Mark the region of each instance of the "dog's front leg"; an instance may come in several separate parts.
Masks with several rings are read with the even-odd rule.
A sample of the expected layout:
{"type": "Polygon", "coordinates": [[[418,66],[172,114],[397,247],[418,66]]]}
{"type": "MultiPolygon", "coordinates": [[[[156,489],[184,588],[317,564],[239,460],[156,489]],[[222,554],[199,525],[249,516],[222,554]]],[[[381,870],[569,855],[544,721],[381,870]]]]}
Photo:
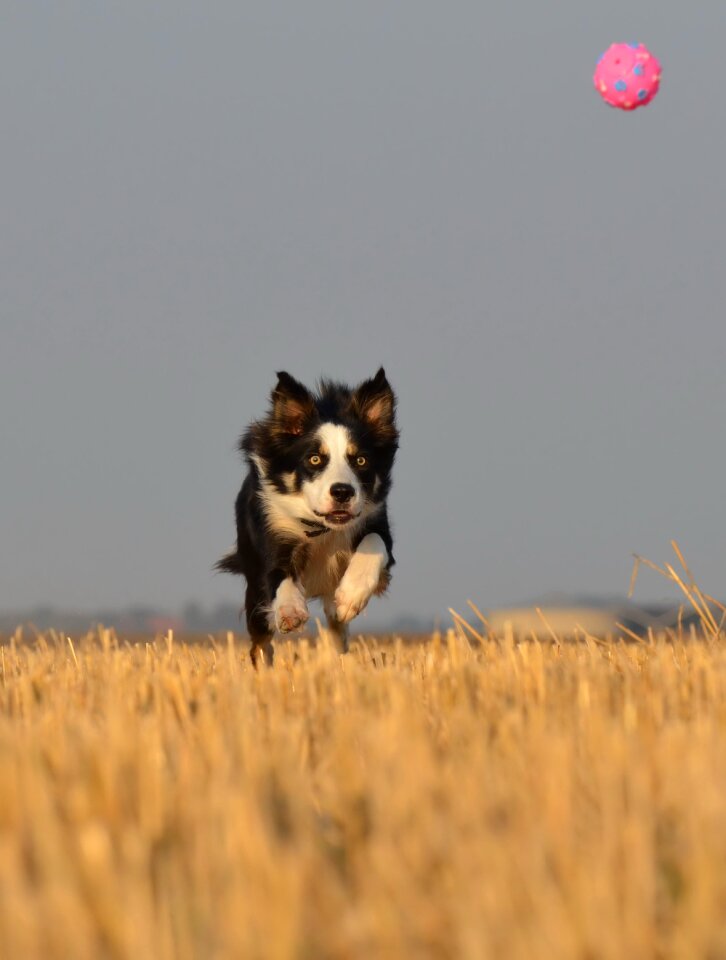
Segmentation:
{"type": "Polygon", "coordinates": [[[309,615],[305,599],[300,589],[292,577],[287,577],[280,582],[276,590],[270,613],[270,626],[282,633],[288,633],[301,628],[307,622],[309,615]]]}
{"type": "Polygon", "coordinates": [[[388,552],[382,539],[378,534],[372,533],[364,537],[354,553],[335,593],[335,614],[338,621],[343,624],[347,623],[363,610],[372,595],[384,589],[387,582],[385,574],[388,559],[388,552]]]}

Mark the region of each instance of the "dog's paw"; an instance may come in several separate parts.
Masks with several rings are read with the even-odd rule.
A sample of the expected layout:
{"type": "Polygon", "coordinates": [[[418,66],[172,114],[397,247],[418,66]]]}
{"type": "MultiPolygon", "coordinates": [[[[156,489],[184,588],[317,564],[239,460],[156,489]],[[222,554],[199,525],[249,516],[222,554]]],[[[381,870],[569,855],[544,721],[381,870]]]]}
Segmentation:
{"type": "Polygon", "coordinates": [[[335,613],[337,620],[341,623],[348,623],[364,609],[377,587],[379,578],[377,569],[361,569],[349,570],[341,581],[335,594],[335,613]]]}
{"type": "Polygon", "coordinates": [[[385,572],[386,547],[378,534],[368,534],[361,542],[352,557],[348,567],[340,582],[334,598],[336,619],[341,623],[348,623],[364,609],[372,595],[385,589],[386,581],[382,580],[385,572]]]}
{"type": "Polygon", "coordinates": [[[302,628],[310,617],[307,608],[304,602],[300,606],[292,604],[284,604],[275,610],[275,620],[276,628],[282,633],[287,633],[295,631],[302,628]]]}
{"type": "Polygon", "coordinates": [[[289,633],[302,628],[309,618],[309,612],[303,595],[290,580],[283,582],[278,590],[272,606],[272,618],[275,629],[282,633],[289,633]]]}

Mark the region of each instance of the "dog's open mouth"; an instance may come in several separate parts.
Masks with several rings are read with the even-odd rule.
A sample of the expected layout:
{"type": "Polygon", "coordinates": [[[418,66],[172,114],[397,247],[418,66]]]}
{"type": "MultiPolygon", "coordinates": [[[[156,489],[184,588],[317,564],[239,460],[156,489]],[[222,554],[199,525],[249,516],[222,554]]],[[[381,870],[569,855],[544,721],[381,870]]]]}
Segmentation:
{"type": "Polygon", "coordinates": [[[328,522],[337,525],[343,525],[353,519],[353,514],[346,510],[336,510],[327,514],[325,518],[328,522]]]}
{"type": "Polygon", "coordinates": [[[322,517],[325,521],[327,523],[334,526],[343,526],[352,520],[357,518],[361,514],[354,514],[350,511],[345,509],[337,509],[324,514],[315,511],[316,515],[322,517]]]}

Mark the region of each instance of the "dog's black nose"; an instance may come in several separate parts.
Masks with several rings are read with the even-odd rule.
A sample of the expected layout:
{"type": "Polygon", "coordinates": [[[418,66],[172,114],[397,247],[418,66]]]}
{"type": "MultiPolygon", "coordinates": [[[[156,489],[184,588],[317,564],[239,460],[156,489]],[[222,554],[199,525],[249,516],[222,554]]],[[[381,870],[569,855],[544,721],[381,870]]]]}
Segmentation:
{"type": "Polygon", "coordinates": [[[336,483],[331,486],[330,491],[331,497],[338,503],[343,504],[350,500],[354,495],[355,491],[352,485],[344,483],[336,483]]]}

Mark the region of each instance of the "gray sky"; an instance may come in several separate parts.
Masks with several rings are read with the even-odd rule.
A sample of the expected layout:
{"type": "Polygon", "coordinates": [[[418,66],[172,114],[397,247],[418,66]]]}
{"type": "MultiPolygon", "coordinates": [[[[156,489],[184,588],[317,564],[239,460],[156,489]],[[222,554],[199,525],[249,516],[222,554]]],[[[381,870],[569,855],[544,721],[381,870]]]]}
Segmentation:
{"type": "MultiPolygon", "coordinates": [[[[633,550],[663,560],[671,537],[679,539],[705,588],[718,592],[726,579],[724,512],[726,218],[723,62],[724,0],[687,4],[673,0],[550,3],[292,2],[24,3],[5,4],[0,25],[0,114],[3,123],[0,193],[0,610],[42,602],[88,608],[142,601],[173,608],[192,597],[206,604],[239,598],[241,584],[210,569],[233,541],[233,503],[241,477],[235,439],[247,421],[263,411],[277,368],[310,382],[322,374],[356,382],[383,364],[399,394],[402,441],[392,499],[398,563],[390,596],[370,617],[463,608],[467,596],[489,606],[554,591],[620,593],[627,588],[633,550]],[[664,63],[662,92],[648,108],[626,115],[602,105],[590,83],[596,57],[616,40],[643,40],[664,63]]],[[[654,577],[643,581],[636,599],[669,593],[654,577]]]]}

